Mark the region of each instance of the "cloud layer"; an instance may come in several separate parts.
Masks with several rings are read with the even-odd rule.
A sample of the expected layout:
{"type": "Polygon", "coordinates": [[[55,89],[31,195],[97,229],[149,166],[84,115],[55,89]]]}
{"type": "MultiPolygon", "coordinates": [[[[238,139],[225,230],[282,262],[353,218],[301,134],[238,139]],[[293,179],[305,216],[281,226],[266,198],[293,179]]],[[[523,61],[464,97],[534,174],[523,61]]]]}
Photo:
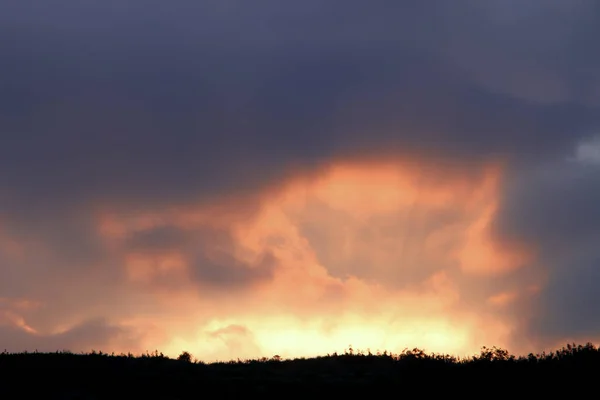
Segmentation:
{"type": "Polygon", "coordinates": [[[292,355],[340,350],[349,345],[396,350],[412,345],[453,352],[470,352],[482,345],[505,345],[523,351],[548,347],[565,340],[598,340],[597,289],[600,284],[599,215],[600,53],[594,50],[600,24],[600,9],[594,1],[490,1],[373,3],[304,1],[291,4],[268,0],[255,4],[241,1],[103,2],[56,1],[46,6],[22,0],[4,2],[0,11],[0,36],[12,38],[0,45],[0,160],[0,332],[9,350],[69,347],[79,351],[97,347],[126,351],[165,350],[174,354],[186,348],[201,358],[249,357],[274,352],[292,355]]]}

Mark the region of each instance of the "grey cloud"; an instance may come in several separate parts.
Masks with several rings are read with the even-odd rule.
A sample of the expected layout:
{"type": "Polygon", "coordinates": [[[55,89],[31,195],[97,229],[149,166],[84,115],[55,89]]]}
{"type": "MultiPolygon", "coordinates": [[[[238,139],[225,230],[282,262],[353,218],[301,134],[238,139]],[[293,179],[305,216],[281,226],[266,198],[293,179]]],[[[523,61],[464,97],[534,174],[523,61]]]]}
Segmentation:
{"type": "Polygon", "coordinates": [[[189,246],[192,237],[185,230],[171,226],[162,226],[153,229],[141,231],[134,234],[127,238],[124,247],[130,250],[134,251],[138,250],[143,251],[156,251],[178,249],[189,246]]]}
{"type": "Polygon", "coordinates": [[[600,167],[593,165],[564,161],[541,167],[533,171],[525,172],[508,187],[499,216],[496,220],[494,228],[499,237],[508,237],[533,245],[539,255],[534,268],[539,272],[544,288],[533,305],[534,317],[523,327],[525,336],[547,344],[565,337],[582,338],[596,338],[600,332],[597,318],[600,301],[597,289],[600,285],[600,211],[600,167]]]}
{"type": "Polygon", "coordinates": [[[193,269],[193,276],[202,286],[207,285],[211,289],[217,288],[226,289],[235,289],[240,287],[244,288],[252,284],[268,280],[273,276],[274,269],[277,263],[276,258],[270,253],[263,254],[257,262],[253,263],[248,263],[242,262],[236,259],[229,253],[222,253],[210,258],[202,254],[193,260],[192,271],[193,269]]]}
{"type": "MultiPolygon", "coordinates": [[[[461,18],[468,21],[468,28],[455,31],[449,37],[445,50],[458,66],[469,72],[474,80],[493,90],[544,103],[560,102],[565,100],[598,105],[600,92],[598,68],[600,57],[597,52],[588,50],[597,36],[600,11],[596,2],[587,0],[569,2],[557,1],[538,2],[534,0],[518,1],[493,0],[485,2],[468,1],[460,4],[470,3],[471,18],[461,18]]],[[[456,17],[466,10],[462,7],[453,7],[456,17]]]]}
{"type": "MultiPolygon", "coordinates": [[[[475,23],[475,16],[491,17],[467,1],[454,8],[438,1],[427,7],[412,2],[364,7],[364,3],[282,5],[271,1],[258,6],[232,1],[229,11],[216,8],[216,2],[202,6],[183,1],[166,10],[157,3],[144,4],[132,2],[129,9],[112,2],[84,6],[65,0],[44,13],[13,3],[7,7],[5,31],[13,40],[3,45],[2,57],[11,67],[2,79],[3,129],[2,176],[19,203],[42,197],[48,202],[72,202],[113,196],[146,201],[177,200],[234,188],[242,182],[250,186],[281,177],[288,165],[310,165],[337,154],[357,151],[369,153],[392,147],[395,151],[440,153],[474,157],[497,154],[524,157],[557,152],[599,122],[597,110],[578,104],[539,105],[481,88],[451,55],[442,52],[448,36],[475,55],[486,41],[471,49],[466,42],[478,38],[479,28],[486,27],[484,38],[516,35],[507,25],[475,23]],[[473,10],[473,21],[463,15],[473,10]]],[[[518,42],[507,39],[498,43],[497,51],[510,62],[518,42]]],[[[563,58],[568,48],[548,49],[549,55],[563,58]]],[[[578,76],[578,65],[564,69],[566,75],[578,76]]],[[[552,26],[540,25],[540,32],[552,32],[552,26]]],[[[480,60],[468,61],[476,68],[480,60]]]]}
{"type": "MultiPolygon", "coordinates": [[[[585,253],[576,255],[566,260],[562,266],[551,265],[550,267],[555,269],[549,277],[548,286],[542,294],[538,304],[538,312],[528,328],[531,336],[546,340],[565,337],[586,337],[596,339],[600,330],[600,321],[598,317],[600,310],[600,296],[597,291],[600,284],[600,252],[597,247],[588,249],[585,253]]],[[[600,239],[600,235],[596,235],[596,244],[600,239]]]]}
{"type": "MultiPolygon", "coordinates": [[[[21,247],[22,255],[15,257],[0,251],[0,292],[6,296],[17,297],[32,295],[46,298],[51,297],[58,299],[65,295],[61,286],[67,281],[73,284],[88,281],[101,270],[102,274],[94,278],[98,286],[117,286],[124,273],[118,266],[116,259],[108,252],[98,232],[96,223],[89,209],[87,213],[73,208],[70,213],[65,210],[47,210],[42,205],[42,210],[26,207],[15,209],[2,220],[2,232],[21,247]]],[[[88,295],[96,290],[90,290],[88,295]]]]}
{"type": "Polygon", "coordinates": [[[536,242],[540,240],[545,246],[542,251],[555,251],[592,238],[599,232],[600,218],[600,167],[564,161],[565,162],[539,166],[535,170],[524,171],[508,185],[504,194],[503,206],[500,217],[496,221],[496,229],[525,241],[536,242]]]}

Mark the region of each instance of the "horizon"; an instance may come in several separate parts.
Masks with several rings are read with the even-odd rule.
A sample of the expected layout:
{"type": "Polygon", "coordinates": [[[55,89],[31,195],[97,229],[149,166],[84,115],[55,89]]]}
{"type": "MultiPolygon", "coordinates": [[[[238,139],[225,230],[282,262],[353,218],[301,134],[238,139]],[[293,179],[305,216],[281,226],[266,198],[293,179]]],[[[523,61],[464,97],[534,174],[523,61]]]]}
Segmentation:
{"type": "Polygon", "coordinates": [[[48,352],[33,351],[13,352],[4,351],[0,352],[0,356],[73,356],[152,359],[166,359],[201,365],[228,364],[245,364],[257,362],[288,362],[329,358],[362,357],[389,358],[396,361],[425,359],[441,361],[448,363],[471,363],[475,361],[502,361],[506,362],[543,361],[562,359],[574,356],[578,353],[600,353],[600,348],[591,342],[583,343],[567,343],[562,346],[536,353],[520,354],[515,354],[503,348],[495,346],[482,346],[479,352],[470,355],[462,356],[440,352],[431,352],[421,348],[405,348],[400,352],[380,351],[372,351],[368,349],[356,349],[349,345],[343,352],[335,352],[310,356],[292,357],[286,358],[277,354],[270,356],[263,356],[255,358],[241,358],[206,360],[199,359],[189,352],[184,350],[176,357],[172,357],[157,350],[147,351],[137,354],[129,352],[111,353],[95,350],[75,352],[66,349],[48,352]]]}

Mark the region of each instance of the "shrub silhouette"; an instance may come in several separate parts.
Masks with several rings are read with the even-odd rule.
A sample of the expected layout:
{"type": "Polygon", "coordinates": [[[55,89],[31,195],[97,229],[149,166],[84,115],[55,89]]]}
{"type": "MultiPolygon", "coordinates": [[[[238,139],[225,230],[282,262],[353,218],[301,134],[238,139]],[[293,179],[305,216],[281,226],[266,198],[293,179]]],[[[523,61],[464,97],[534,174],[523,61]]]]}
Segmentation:
{"type": "Polygon", "coordinates": [[[185,351],[184,351],[178,356],[177,360],[190,363],[192,362],[192,356],[189,352],[185,351]]]}
{"type": "Polygon", "coordinates": [[[415,387],[430,397],[439,396],[448,397],[463,393],[492,393],[510,397],[517,392],[524,396],[526,391],[536,398],[548,396],[556,397],[558,388],[566,388],[569,397],[577,397],[574,392],[590,390],[590,375],[600,367],[600,350],[591,343],[583,345],[569,344],[552,352],[515,357],[504,349],[496,347],[483,347],[477,356],[461,358],[445,354],[431,354],[419,348],[405,349],[400,353],[363,351],[350,347],[345,352],[311,358],[286,359],[278,355],[250,360],[236,360],[209,363],[193,362],[191,353],[184,351],[174,360],[156,351],[136,356],[129,353],[117,355],[96,351],[86,354],[77,354],[69,352],[43,353],[38,352],[22,353],[0,352],[0,380],[6,393],[19,390],[28,397],[53,398],[86,398],[123,397],[148,399],[201,397],[209,393],[235,397],[273,393],[279,397],[287,395],[322,396],[329,392],[336,397],[375,396],[396,393],[406,398],[415,387]],[[22,386],[21,382],[40,382],[40,384],[22,386]],[[565,386],[558,382],[580,382],[565,386]]]}

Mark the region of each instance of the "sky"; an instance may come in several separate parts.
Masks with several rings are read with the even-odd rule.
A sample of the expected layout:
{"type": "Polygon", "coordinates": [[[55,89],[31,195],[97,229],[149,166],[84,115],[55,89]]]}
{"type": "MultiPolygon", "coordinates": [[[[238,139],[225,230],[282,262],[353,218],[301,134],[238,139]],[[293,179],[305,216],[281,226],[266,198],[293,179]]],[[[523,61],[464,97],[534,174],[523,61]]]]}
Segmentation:
{"type": "Polygon", "coordinates": [[[536,352],[570,343],[600,342],[600,129],[600,5],[592,0],[322,1],[158,0],[3,0],[0,11],[0,51],[0,347],[10,352],[71,350],[144,353],[157,350],[174,357],[184,350],[205,361],[270,357],[307,357],[353,349],[400,352],[407,347],[457,355],[474,355],[483,346],[500,346],[514,353],[536,352]]]}

